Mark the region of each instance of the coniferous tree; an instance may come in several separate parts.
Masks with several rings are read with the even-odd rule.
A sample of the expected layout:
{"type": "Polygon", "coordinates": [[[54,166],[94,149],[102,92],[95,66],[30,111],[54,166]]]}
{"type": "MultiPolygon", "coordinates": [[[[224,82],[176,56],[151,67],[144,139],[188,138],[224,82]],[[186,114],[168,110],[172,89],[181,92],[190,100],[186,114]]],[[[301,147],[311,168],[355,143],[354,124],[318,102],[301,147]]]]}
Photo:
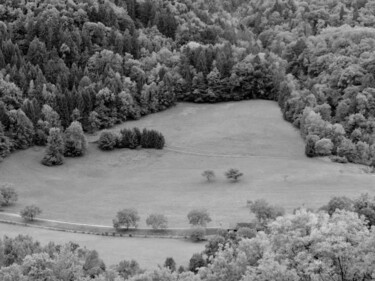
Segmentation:
{"type": "Polygon", "coordinates": [[[45,155],[42,160],[42,164],[48,166],[62,165],[64,161],[64,143],[63,136],[59,128],[51,128],[49,132],[48,142],[47,147],[45,154],[45,155]]]}

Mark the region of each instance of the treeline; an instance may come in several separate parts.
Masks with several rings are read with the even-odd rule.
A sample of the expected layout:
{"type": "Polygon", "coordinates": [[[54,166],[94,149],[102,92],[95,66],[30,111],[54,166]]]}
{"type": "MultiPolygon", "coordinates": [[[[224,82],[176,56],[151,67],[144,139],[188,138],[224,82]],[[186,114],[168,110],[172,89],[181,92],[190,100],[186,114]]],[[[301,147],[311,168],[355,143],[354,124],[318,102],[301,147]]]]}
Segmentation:
{"type": "Polygon", "coordinates": [[[285,119],[299,128],[307,143],[306,152],[308,156],[333,155],[335,160],[374,165],[374,99],[375,79],[373,74],[375,13],[373,0],[341,1],[318,1],[286,0],[248,1],[238,0],[154,1],[116,0],[54,1],[18,1],[2,0],[0,6],[0,151],[2,158],[15,149],[23,149],[35,144],[46,144],[50,129],[57,123],[64,129],[74,120],[80,121],[85,132],[111,127],[115,124],[168,108],[179,100],[197,102],[215,102],[259,98],[279,101],[285,119]]]}

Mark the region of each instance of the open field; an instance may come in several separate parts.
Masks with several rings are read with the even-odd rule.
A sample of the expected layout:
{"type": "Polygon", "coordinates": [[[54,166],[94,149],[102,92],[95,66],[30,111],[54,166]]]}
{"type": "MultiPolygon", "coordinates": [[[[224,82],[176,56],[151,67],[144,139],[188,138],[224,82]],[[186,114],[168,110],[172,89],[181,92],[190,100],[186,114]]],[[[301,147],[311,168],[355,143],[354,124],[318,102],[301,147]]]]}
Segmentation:
{"type": "Polygon", "coordinates": [[[99,255],[107,265],[113,265],[123,260],[128,260],[133,259],[137,260],[142,267],[147,268],[151,268],[155,267],[159,264],[163,264],[167,257],[173,257],[177,264],[182,265],[187,265],[192,255],[199,252],[203,251],[204,247],[204,243],[192,243],[184,240],[178,239],[136,238],[118,238],[78,234],[46,230],[34,228],[17,226],[5,224],[0,224],[0,235],[1,239],[5,235],[13,238],[19,234],[29,235],[44,245],[51,241],[60,244],[64,244],[70,241],[77,243],[82,247],[98,251],[99,255]]]}
{"type": "MultiPolygon", "coordinates": [[[[42,217],[59,220],[98,224],[111,225],[112,219],[119,209],[133,207],[138,210],[142,219],[140,226],[145,226],[144,222],[148,214],[155,212],[164,213],[169,218],[169,227],[187,227],[186,215],[191,209],[204,207],[208,209],[213,219],[209,226],[227,226],[239,221],[248,221],[250,217],[245,201],[263,198],[283,206],[289,211],[304,204],[308,207],[316,208],[326,203],[331,196],[338,195],[356,196],[364,192],[375,193],[375,177],[361,173],[360,165],[345,165],[334,163],[321,159],[307,159],[304,154],[304,144],[297,131],[288,123],[283,120],[277,104],[269,101],[245,101],[234,103],[208,104],[192,104],[182,103],[167,111],[151,115],[136,121],[128,122],[113,129],[118,132],[121,128],[135,126],[159,130],[166,136],[167,147],[164,151],[147,150],[133,151],[125,149],[108,152],[102,152],[97,149],[95,144],[90,144],[87,155],[78,159],[66,159],[64,166],[49,168],[40,164],[44,149],[39,147],[17,152],[0,164],[0,175],[1,181],[14,183],[19,193],[20,200],[15,206],[8,208],[6,212],[17,212],[26,205],[34,203],[41,207],[43,211],[42,217]],[[245,175],[239,183],[229,183],[223,175],[228,168],[239,168],[245,175]],[[207,169],[214,170],[217,176],[216,183],[206,183],[200,173],[207,169]]],[[[96,140],[99,136],[89,136],[90,141],[96,140]]]]}

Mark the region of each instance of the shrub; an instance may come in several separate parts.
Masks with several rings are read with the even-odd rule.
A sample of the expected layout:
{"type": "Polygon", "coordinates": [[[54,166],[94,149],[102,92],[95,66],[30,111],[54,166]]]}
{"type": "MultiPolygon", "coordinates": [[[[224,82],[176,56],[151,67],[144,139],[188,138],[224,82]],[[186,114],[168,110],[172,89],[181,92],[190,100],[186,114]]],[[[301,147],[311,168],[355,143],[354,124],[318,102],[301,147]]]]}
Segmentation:
{"type": "Polygon", "coordinates": [[[214,171],[210,170],[207,170],[203,172],[202,175],[202,176],[206,178],[208,182],[210,182],[215,178],[215,174],[214,171]]]}
{"type": "Polygon", "coordinates": [[[242,238],[246,238],[250,239],[255,237],[257,232],[256,231],[256,230],[246,227],[241,227],[243,228],[239,228],[237,232],[237,235],[242,238]]]}
{"type": "Polygon", "coordinates": [[[109,151],[114,149],[116,145],[117,141],[117,137],[116,134],[113,133],[108,131],[105,131],[101,133],[100,138],[99,136],[98,147],[102,150],[109,151]]]}
{"type": "Polygon", "coordinates": [[[329,139],[323,138],[315,143],[315,150],[316,154],[321,155],[319,156],[324,156],[331,155],[333,147],[333,144],[331,140],[329,139]]]}
{"type": "Polygon", "coordinates": [[[133,130],[128,129],[124,128],[126,129],[121,130],[117,146],[120,148],[128,148],[133,149],[137,148],[139,144],[138,137],[135,131],[133,130]]]}
{"type": "Polygon", "coordinates": [[[345,157],[335,156],[331,156],[330,158],[332,162],[340,163],[344,164],[349,162],[348,161],[346,157],[344,156],[345,157]]]}
{"type": "Polygon", "coordinates": [[[191,211],[190,211],[187,216],[190,224],[191,224],[194,226],[206,226],[207,224],[207,223],[211,222],[211,219],[207,210],[203,209],[196,209],[191,211]]]}
{"type": "Polygon", "coordinates": [[[64,156],[71,157],[75,157],[82,156],[85,152],[87,148],[87,141],[82,128],[81,123],[77,121],[73,121],[69,127],[66,130],[64,134],[65,145],[64,156]]]}
{"type": "Polygon", "coordinates": [[[159,132],[155,130],[150,130],[144,129],[142,132],[141,140],[141,144],[143,148],[150,148],[161,149],[163,148],[165,144],[165,140],[163,135],[159,132]]]}
{"type": "Polygon", "coordinates": [[[168,259],[167,257],[164,263],[164,267],[167,268],[173,272],[176,271],[176,263],[172,257],[168,257],[168,259]]]}
{"type": "Polygon", "coordinates": [[[133,209],[123,209],[117,213],[116,217],[113,221],[113,224],[114,228],[118,229],[124,226],[128,229],[132,226],[132,227],[137,228],[137,223],[140,219],[137,210],[133,209]]]}
{"type": "Polygon", "coordinates": [[[206,233],[205,228],[201,227],[197,226],[199,227],[194,227],[194,228],[190,230],[190,238],[193,242],[197,242],[202,241],[204,240],[205,236],[206,233]]]}
{"type": "Polygon", "coordinates": [[[27,221],[32,221],[34,220],[36,216],[40,215],[42,211],[41,210],[40,208],[34,205],[29,205],[31,206],[27,206],[22,210],[21,210],[20,214],[23,219],[27,221]]]}
{"type": "Polygon", "coordinates": [[[64,149],[64,143],[63,138],[61,132],[59,128],[51,128],[49,132],[48,143],[44,158],[42,160],[42,164],[47,166],[62,165],[64,161],[64,155],[63,157],[64,149]]]}
{"type": "Polygon", "coordinates": [[[153,229],[166,229],[167,227],[168,221],[165,215],[161,214],[152,214],[146,219],[146,223],[149,227],[151,225],[153,229]]]}
{"type": "Polygon", "coordinates": [[[4,206],[8,206],[14,203],[18,200],[18,195],[11,184],[5,183],[0,185],[0,193],[3,199],[2,205],[4,206]]]}
{"type": "Polygon", "coordinates": [[[228,170],[225,174],[228,179],[233,181],[236,182],[238,181],[241,176],[243,176],[243,173],[240,173],[238,169],[232,169],[228,170]]]}

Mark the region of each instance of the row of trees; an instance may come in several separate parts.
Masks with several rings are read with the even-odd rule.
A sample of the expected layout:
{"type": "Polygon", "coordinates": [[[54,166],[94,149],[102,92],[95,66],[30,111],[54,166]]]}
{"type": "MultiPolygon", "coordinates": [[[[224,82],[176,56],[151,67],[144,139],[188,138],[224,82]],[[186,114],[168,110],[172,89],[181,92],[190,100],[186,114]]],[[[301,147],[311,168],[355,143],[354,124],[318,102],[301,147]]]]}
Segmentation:
{"type": "Polygon", "coordinates": [[[155,130],[151,130],[145,129],[141,132],[139,128],[135,127],[136,128],[130,129],[125,128],[121,130],[119,134],[114,133],[109,131],[102,132],[99,138],[98,143],[98,147],[103,150],[112,150],[116,148],[124,148],[135,149],[140,147],[145,148],[163,149],[165,143],[165,139],[163,135],[159,132],[155,130]]]}
{"type": "MultiPolygon", "coordinates": [[[[270,217],[260,232],[242,228],[236,232],[221,231],[209,239],[203,252],[194,254],[189,261],[188,272],[183,266],[177,269],[173,258],[167,258],[161,267],[147,271],[141,269],[136,261],[123,261],[113,267],[106,267],[96,251],[90,251],[72,243],[61,246],[50,243],[44,247],[27,236],[0,239],[0,280],[65,280],[66,275],[71,279],[80,281],[97,280],[128,280],[135,281],[160,280],[206,281],[210,280],[227,281],[267,280],[291,280],[295,281],[320,279],[345,281],[354,280],[372,280],[375,273],[373,265],[375,261],[374,236],[374,228],[369,227],[369,221],[355,212],[349,211],[350,208],[367,210],[363,213],[369,213],[374,199],[367,195],[362,195],[354,201],[344,197],[335,197],[319,212],[310,211],[303,208],[298,209],[292,214],[270,217]]],[[[275,207],[262,200],[249,202],[252,209],[259,213],[272,213],[275,207]]]]}

